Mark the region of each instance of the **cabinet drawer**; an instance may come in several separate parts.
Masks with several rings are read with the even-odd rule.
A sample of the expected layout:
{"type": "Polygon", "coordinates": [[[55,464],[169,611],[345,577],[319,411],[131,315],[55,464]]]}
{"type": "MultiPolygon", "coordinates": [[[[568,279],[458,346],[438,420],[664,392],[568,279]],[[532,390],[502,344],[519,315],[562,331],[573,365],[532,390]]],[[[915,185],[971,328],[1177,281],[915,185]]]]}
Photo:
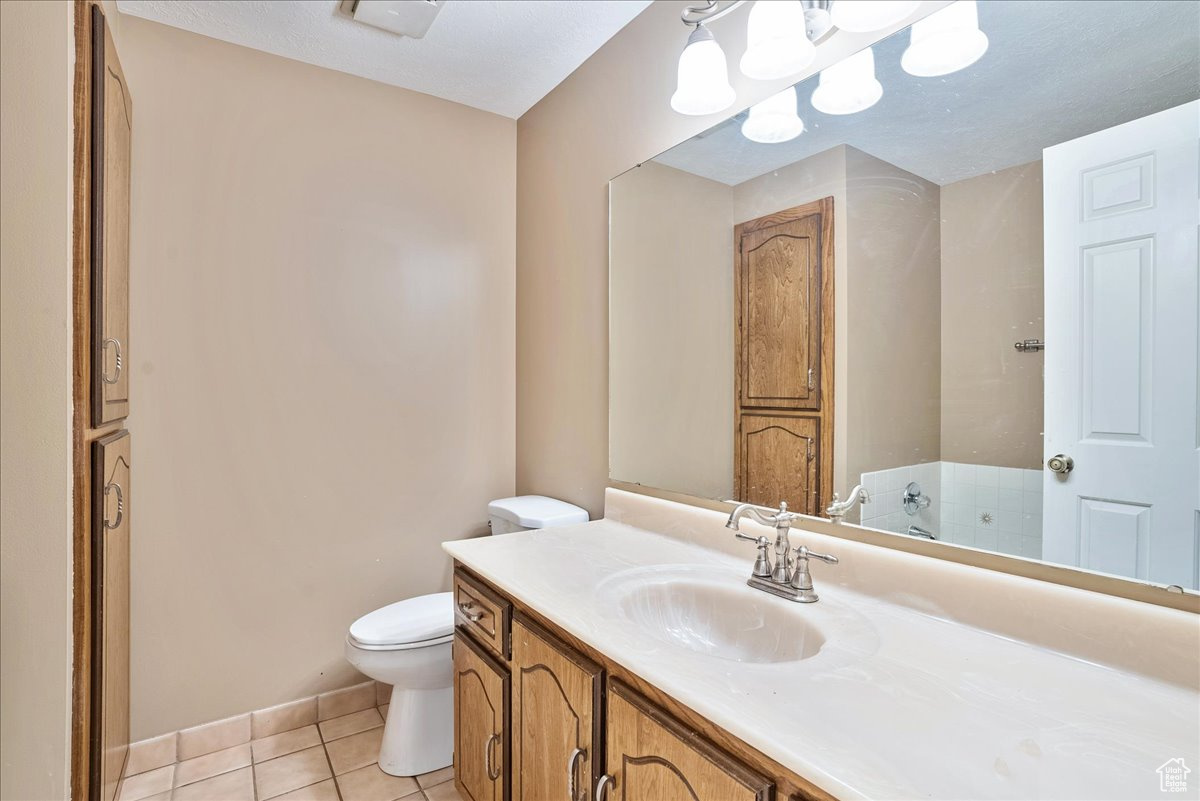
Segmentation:
{"type": "Polygon", "coordinates": [[[511,604],[485,585],[479,580],[458,567],[454,575],[455,622],[496,655],[506,660],[510,657],[511,604]]]}

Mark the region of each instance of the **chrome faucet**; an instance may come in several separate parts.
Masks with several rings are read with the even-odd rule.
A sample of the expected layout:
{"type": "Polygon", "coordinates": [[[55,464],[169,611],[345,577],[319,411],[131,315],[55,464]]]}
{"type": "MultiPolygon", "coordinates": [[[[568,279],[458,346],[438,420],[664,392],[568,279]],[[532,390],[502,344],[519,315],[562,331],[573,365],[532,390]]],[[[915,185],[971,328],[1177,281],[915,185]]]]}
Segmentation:
{"type": "Polygon", "coordinates": [[[791,522],[801,516],[788,511],[786,503],[781,502],[779,510],[773,514],[767,514],[753,504],[745,503],[738,505],[729,516],[726,527],[734,530],[737,538],[754,542],[759,550],[747,585],[787,599],[803,603],[815,602],[819,599],[814,590],[808,566],[808,558],[816,558],[834,565],[839,560],[831,555],[815,553],[802,545],[794,549],[795,559],[790,545],[789,534],[791,522]],[[740,520],[747,516],[765,526],[773,526],[776,530],[774,568],[767,553],[772,541],[766,536],[752,537],[739,532],[740,520]]]}
{"type": "Polygon", "coordinates": [[[834,492],[832,500],[826,510],[826,514],[831,518],[832,522],[836,524],[840,523],[842,518],[859,503],[865,504],[870,502],[870,495],[862,484],[855,486],[850,492],[849,497],[844,501],[839,500],[838,494],[834,492]]]}
{"type": "Polygon", "coordinates": [[[765,550],[761,542],[766,537],[756,538],[742,534],[739,529],[741,518],[747,516],[765,526],[773,526],[776,530],[776,537],[774,545],[776,560],[774,570],[767,574],[773,581],[785,583],[790,580],[790,549],[789,532],[791,521],[798,518],[798,514],[787,511],[786,502],[781,502],[779,510],[772,515],[766,515],[755,505],[747,503],[740,504],[734,509],[726,523],[726,527],[735,530],[737,538],[758,542],[760,547],[760,557],[756,564],[756,571],[759,566],[759,561],[765,560],[765,550]]]}

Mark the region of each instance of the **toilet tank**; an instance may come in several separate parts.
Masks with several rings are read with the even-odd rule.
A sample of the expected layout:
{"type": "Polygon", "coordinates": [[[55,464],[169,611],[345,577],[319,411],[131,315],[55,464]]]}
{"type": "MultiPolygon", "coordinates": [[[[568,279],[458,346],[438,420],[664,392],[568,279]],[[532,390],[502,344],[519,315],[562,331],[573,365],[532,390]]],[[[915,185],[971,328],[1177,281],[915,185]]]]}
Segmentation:
{"type": "Polygon", "coordinates": [[[587,522],[589,519],[587,511],[579,507],[557,499],[538,495],[523,495],[493,501],[488,505],[489,525],[493,535],[587,522]]]}

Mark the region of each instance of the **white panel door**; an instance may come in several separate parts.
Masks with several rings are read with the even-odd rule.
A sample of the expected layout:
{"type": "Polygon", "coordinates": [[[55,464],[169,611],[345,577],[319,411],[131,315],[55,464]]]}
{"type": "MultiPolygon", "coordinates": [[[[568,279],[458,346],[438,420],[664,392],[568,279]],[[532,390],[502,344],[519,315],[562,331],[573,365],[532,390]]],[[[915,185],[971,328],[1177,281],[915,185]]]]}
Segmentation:
{"type": "Polygon", "coordinates": [[[1193,102],[1044,150],[1045,252],[1045,459],[1061,453],[1074,459],[1074,470],[1064,475],[1044,470],[1043,556],[1046,560],[1155,582],[1200,587],[1200,458],[1197,403],[1198,313],[1200,302],[1198,275],[1200,102],[1193,102]]]}

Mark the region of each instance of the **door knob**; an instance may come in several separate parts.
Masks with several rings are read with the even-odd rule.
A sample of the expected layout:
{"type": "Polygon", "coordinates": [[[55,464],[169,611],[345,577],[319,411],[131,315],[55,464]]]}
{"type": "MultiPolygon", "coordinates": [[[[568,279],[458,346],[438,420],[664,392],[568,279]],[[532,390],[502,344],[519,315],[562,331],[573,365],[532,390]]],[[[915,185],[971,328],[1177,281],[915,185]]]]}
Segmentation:
{"type": "Polygon", "coordinates": [[[1058,454],[1047,460],[1046,465],[1049,470],[1059,475],[1066,475],[1073,469],[1074,463],[1071,457],[1062,454],[1058,454]]]}

